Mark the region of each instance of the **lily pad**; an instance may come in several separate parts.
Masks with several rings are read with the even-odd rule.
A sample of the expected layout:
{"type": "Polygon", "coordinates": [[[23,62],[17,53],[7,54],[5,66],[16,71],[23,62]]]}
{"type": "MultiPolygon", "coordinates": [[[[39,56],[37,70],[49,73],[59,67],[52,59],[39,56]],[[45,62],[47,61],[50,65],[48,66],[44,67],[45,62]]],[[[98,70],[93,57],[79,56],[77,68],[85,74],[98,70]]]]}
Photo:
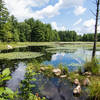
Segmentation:
{"type": "Polygon", "coordinates": [[[0,55],[0,59],[11,59],[9,60],[14,59],[21,59],[30,58],[34,58],[42,56],[44,54],[42,54],[38,52],[14,52],[10,53],[1,53],[0,55]]]}

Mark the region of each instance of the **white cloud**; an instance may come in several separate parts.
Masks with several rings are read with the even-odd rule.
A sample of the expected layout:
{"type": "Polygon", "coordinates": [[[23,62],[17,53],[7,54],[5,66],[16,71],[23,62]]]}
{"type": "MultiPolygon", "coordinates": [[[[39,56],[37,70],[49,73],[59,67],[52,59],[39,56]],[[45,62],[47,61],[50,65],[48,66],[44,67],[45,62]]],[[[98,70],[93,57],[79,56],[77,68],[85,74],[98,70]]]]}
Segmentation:
{"type": "MultiPolygon", "coordinates": [[[[83,22],[83,24],[79,27],[75,29],[77,32],[82,33],[94,33],[95,31],[95,20],[91,18],[92,19],[89,19],[83,22]]],[[[100,31],[100,25],[98,25],[98,34],[100,31]]]]}
{"type": "Polygon", "coordinates": [[[77,6],[82,5],[82,4],[84,0],[60,0],[53,6],[54,5],[49,5],[42,9],[37,11],[33,11],[32,8],[33,7],[38,7],[46,4],[50,1],[48,0],[27,0],[27,3],[26,0],[11,0],[13,1],[9,0],[4,0],[8,9],[9,10],[11,14],[15,15],[17,18],[21,20],[22,19],[28,18],[30,17],[34,17],[36,19],[47,18],[45,17],[49,18],[47,17],[53,17],[59,14],[60,14],[60,9],[71,7],[73,7],[77,6]]]}
{"type": "Polygon", "coordinates": [[[44,5],[48,3],[50,1],[48,0],[27,0],[27,3],[26,0],[11,0],[13,1],[9,0],[4,0],[7,8],[8,8],[8,9],[10,13],[11,14],[15,15],[19,20],[31,17],[35,17],[32,15],[34,15],[34,11],[32,11],[32,7],[39,7],[44,5]]]}
{"type": "Polygon", "coordinates": [[[90,20],[86,20],[83,24],[83,26],[88,27],[94,26],[95,24],[95,20],[93,19],[88,19],[90,20]]]}
{"type": "Polygon", "coordinates": [[[58,26],[56,22],[52,22],[51,24],[52,28],[58,30],[58,31],[62,31],[66,30],[66,27],[64,26],[58,27],[58,26]]]}
{"type": "Polygon", "coordinates": [[[83,22],[83,26],[84,32],[89,33],[93,33],[94,32],[95,20],[91,18],[92,19],[87,20],[83,22]]]}
{"type": "Polygon", "coordinates": [[[81,23],[82,21],[81,17],[80,19],[73,24],[75,26],[81,23]]]}
{"type": "MultiPolygon", "coordinates": [[[[88,33],[94,33],[95,31],[95,19],[91,18],[91,19],[86,20],[80,25],[78,25],[78,27],[74,25],[73,24],[74,27],[70,30],[74,30],[79,34],[83,35],[85,32],[85,34],[88,33]]],[[[98,31],[99,34],[100,32],[100,24],[99,24],[97,29],[98,31]]],[[[100,22],[99,21],[99,23],[100,23],[100,22]]]]}
{"type": "Polygon", "coordinates": [[[39,18],[52,17],[59,14],[58,9],[56,9],[51,5],[47,6],[48,7],[41,9],[43,10],[37,11],[32,15],[36,18],[39,18]]]}
{"type": "Polygon", "coordinates": [[[65,53],[57,53],[53,55],[51,59],[53,61],[57,60],[58,59],[62,59],[65,55],[65,53]]]}
{"type": "Polygon", "coordinates": [[[77,6],[79,7],[75,7],[74,13],[75,15],[79,15],[83,14],[86,10],[86,8],[81,7],[83,6],[77,6]]]}

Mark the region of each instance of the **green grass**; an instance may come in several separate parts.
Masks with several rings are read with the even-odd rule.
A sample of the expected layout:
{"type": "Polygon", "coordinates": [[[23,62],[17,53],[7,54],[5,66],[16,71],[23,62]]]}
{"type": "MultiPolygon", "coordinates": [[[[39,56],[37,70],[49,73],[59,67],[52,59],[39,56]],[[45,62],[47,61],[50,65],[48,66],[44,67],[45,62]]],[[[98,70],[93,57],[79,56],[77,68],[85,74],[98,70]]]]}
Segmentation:
{"type": "Polygon", "coordinates": [[[11,59],[9,60],[14,59],[21,59],[30,58],[34,58],[44,55],[38,52],[13,52],[11,53],[0,53],[0,59],[11,59]]]}
{"type": "Polygon", "coordinates": [[[13,46],[11,47],[14,48],[18,48],[30,46],[49,46],[55,44],[52,42],[15,42],[17,43],[13,42],[9,43],[3,42],[2,44],[0,41],[0,50],[2,50],[7,49],[7,45],[13,46]]]}
{"type": "Polygon", "coordinates": [[[100,75],[100,64],[97,64],[100,62],[95,58],[91,61],[87,61],[84,65],[84,67],[85,71],[90,72],[95,75],[100,75]]]}
{"type": "MultiPolygon", "coordinates": [[[[90,86],[88,87],[90,94],[89,92],[89,96],[90,100],[100,100],[100,80],[98,81],[96,81],[92,80],[90,86]]],[[[96,78],[97,78],[97,77],[96,76],[96,78]]]]}

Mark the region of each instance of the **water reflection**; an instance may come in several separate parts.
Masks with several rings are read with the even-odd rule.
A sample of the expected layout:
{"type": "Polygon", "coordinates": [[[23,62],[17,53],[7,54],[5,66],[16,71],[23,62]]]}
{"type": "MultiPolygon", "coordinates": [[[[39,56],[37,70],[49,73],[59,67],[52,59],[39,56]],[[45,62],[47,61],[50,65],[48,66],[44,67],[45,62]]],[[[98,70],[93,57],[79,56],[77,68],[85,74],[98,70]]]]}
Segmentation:
{"type": "MultiPolygon", "coordinates": [[[[32,46],[34,47],[19,48],[5,51],[1,51],[2,53],[11,52],[16,52],[14,51],[21,52],[29,51],[36,52],[42,52],[45,54],[41,57],[36,58],[39,62],[47,65],[50,64],[56,67],[60,64],[66,65],[69,69],[69,71],[71,71],[76,70],[79,66],[83,65],[86,60],[87,59],[91,59],[92,50],[86,50],[83,48],[78,48],[74,50],[71,51],[70,48],[66,50],[58,50],[54,53],[52,53],[52,51],[48,53],[46,50],[47,47],[39,46],[41,47],[36,47],[32,46]]],[[[72,93],[73,87],[74,87],[71,83],[66,80],[62,80],[57,78],[53,78],[49,79],[43,76],[44,75],[40,75],[36,77],[37,79],[36,83],[35,81],[36,87],[35,92],[38,91],[39,91],[42,96],[46,96],[49,100],[86,100],[86,98],[87,98],[85,94],[79,97],[74,97],[72,93]]],[[[13,90],[15,91],[18,88],[21,81],[22,80],[24,79],[25,70],[27,62],[28,63],[34,63],[34,59],[25,59],[21,60],[15,59],[17,60],[0,60],[0,71],[1,71],[5,68],[10,68],[10,69],[12,72],[12,79],[7,82],[7,86],[13,90]]],[[[100,56],[100,51],[97,51],[96,53],[99,58],[100,56]]]]}
{"type": "MultiPolygon", "coordinates": [[[[59,52],[52,55],[51,60],[49,61],[47,60],[43,62],[43,64],[50,65],[52,65],[56,67],[60,64],[62,64],[68,67],[69,71],[73,71],[79,69],[77,68],[82,67],[85,62],[86,61],[88,60],[86,59],[91,60],[92,51],[86,50],[82,48],[80,48],[78,49],[73,53],[69,53],[66,51],[67,52],[63,52],[59,53],[59,52]]],[[[100,51],[98,51],[96,53],[98,59],[100,56],[100,51]]]]}
{"type": "Polygon", "coordinates": [[[84,91],[84,95],[83,93],[80,97],[77,97],[73,96],[73,90],[74,86],[67,80],[63,80],[58,78],[51,78],[49,79],[41,75],[42,76],[38,76],[36,84],[38,89],[39,89],[41,95],[46,97],[47,98],[49,99],[47,100],[86,100],[87,96],[86,95],[84,91]]]}
{"type": "Polygon", "coordinates": [[[18,68],[11,74],[12,78],[12,79],[7,82],[7,87],[11,88],[14,92],[19,86],[19,83],[22,82],[20,81],[24,79],[25,70],[26,66],[24,63],[20,62],[18,65],[18,68]]]}
{"type": "Polygon", "coordinates": [[[49,48],[46,46],[29,46],[27,47],[15,48],[13,49],[1,50],[0,53],[4,53],[17,52],[29,52],[27,51],[34,52],[43,52],[47,49],[45,48],[49,48]]]}

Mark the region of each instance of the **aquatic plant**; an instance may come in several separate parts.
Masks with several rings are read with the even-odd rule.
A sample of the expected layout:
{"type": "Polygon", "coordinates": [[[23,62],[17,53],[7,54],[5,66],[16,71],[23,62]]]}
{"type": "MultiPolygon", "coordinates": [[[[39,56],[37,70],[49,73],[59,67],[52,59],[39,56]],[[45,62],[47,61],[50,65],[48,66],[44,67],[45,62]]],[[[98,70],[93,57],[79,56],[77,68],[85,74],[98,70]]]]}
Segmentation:
{"type": "Polygon", "coordinates": [[[21,59],[30,58],[34,58],[42,56],[44,54],[42,54],[38,52],[13,52],[11,53],[0,53],[0,59],[11,59],[9,60],[14,59],[21,59]]]}
{"type": "Polygon", "coordinates": [[[10,88],[4,86],[5,81],[9,80],[10,78],[11,80],[10,72],[9,68],[4,69],[2,72],[1,74],[0,72],[0,100],[46,100],[45,97],[41,98],[38,96],[33,94],[32,92],[32,88],[36,86],[34,84],[30,84],[31,81],[35,81],[36,80],[33,76],[37,74],[34,72],[33,71],[29,66],[26,70],[27,70],[26,75],[25,73],[25,78],[22,82],[20,89],[20,91],[13,92],[10,88]]]}
{"type": "Polygon", "coordinates": [[[33,77],[37,74],[33,71],[32,66],[28,66],[26,69],[25,79],[23,80],[22,81],[20,85],[20,92],[21,90],[20,94],[19,94],[21,99],[24,100],[46,100],[45,97],[41,98],[33,94],[33,90],[35,86],[32,82],[36,81],[36,78],[33,77]]]}
{"type": "Polygon", "coordinates": [[[100,65],[97,59],[95,58],[93,59],[91,60],[93,61],[89,61],[84,64],[84,68],[85,72],[87,71],[91,72],[91,73],[96,75],[99,74],[100,74],[100,65]]]}
{"type": "Polygon", "coordinates": [[[89,96],[90,100],[100,100],[100,81],[95,81],[97,82],[93,81],[92,81],[88,89],[89,89],[89,96]]]}
{"type": "Polygon", "coordinates": [[[83,81],[85,78],[85,76],[78,74],[80,73],[74,72],[70,72],[68,75],[68,79],[73,83],[76,78],[81,82],[83,82],[83,81]]]}
{"type": "Polygon", "coordinates": [[[68,74],[68,67],[65,65],[59,64],[58,67],[60,70],[61,68],[62,74],[68,74]]]}

